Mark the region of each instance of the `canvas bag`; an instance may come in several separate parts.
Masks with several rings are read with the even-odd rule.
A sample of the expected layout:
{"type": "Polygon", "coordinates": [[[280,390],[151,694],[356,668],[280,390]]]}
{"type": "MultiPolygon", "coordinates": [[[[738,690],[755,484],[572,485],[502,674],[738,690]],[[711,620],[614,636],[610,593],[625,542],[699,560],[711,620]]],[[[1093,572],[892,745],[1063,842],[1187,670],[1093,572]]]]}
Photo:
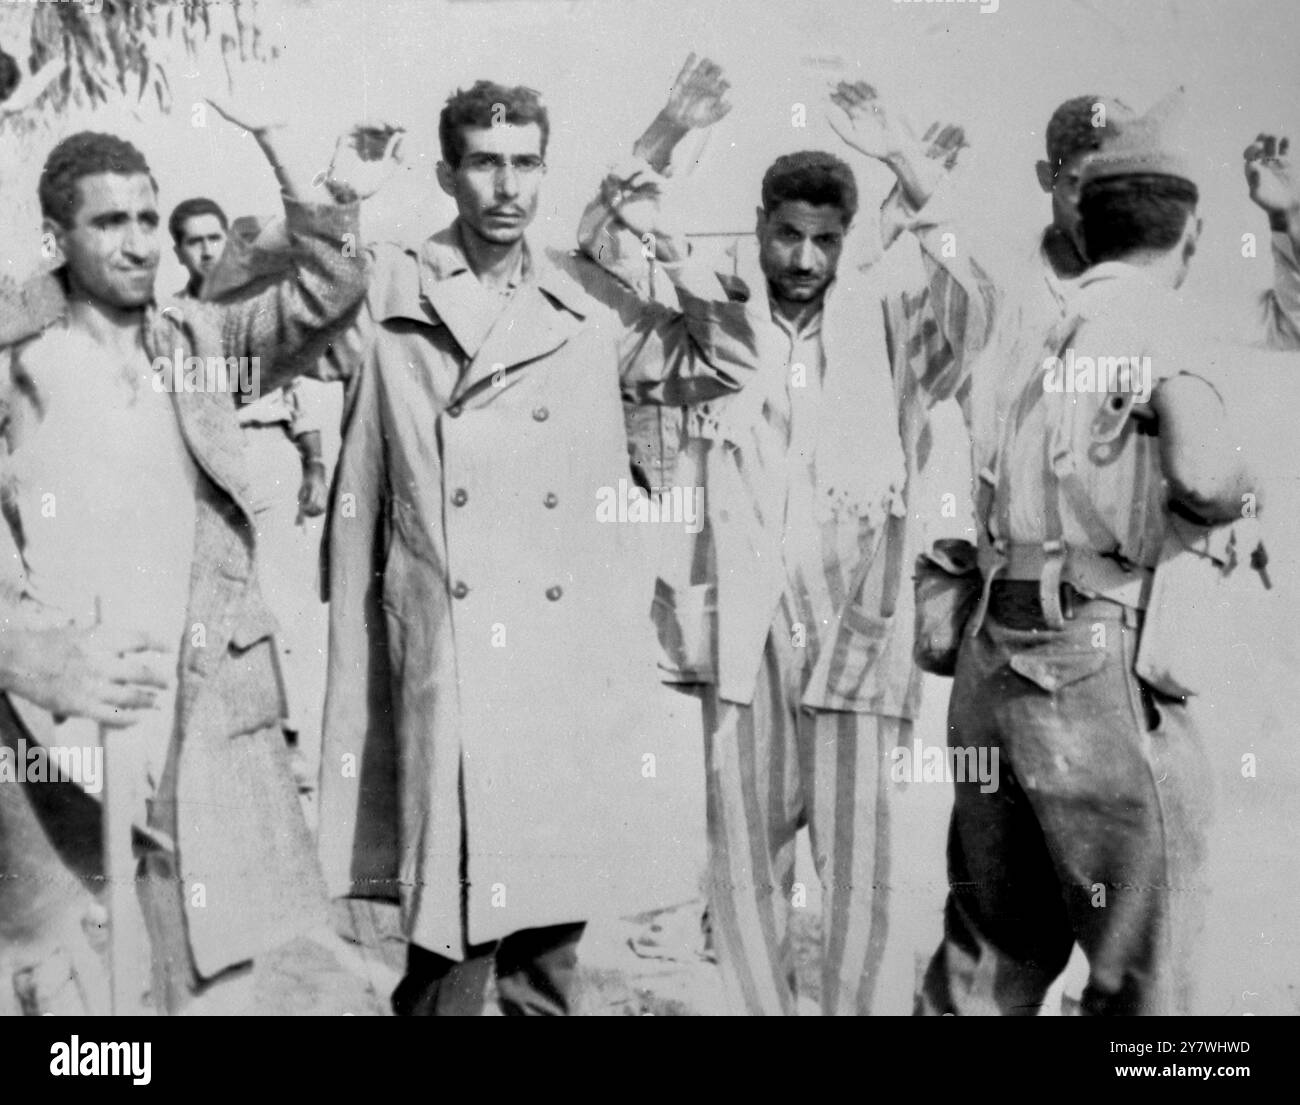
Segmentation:
{"type": "Polygon", "coordinates": [[[913,656],[918,666],[929,674],[950,677],[954,674],[962,638],[967,624],[980,598],[982,583],[976,547],[966,539],[946,538],[935,541],[930,551],[919,554],[915,563],[914,586],[915,628],[913,656]]]}

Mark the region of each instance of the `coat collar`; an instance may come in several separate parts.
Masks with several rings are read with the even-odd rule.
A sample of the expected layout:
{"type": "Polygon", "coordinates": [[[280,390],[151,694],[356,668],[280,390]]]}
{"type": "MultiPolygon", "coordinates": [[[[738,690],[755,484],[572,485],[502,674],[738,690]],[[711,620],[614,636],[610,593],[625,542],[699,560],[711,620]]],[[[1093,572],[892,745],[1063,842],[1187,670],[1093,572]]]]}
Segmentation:
{"type": "Polygon", "coordinates": [[[19,343],[37,335],[62,317],[66,311],[66,288],[62,267],[40,273],[20,286],[9,284],[0,285],[0,349],[19,343]]]}
{"type": "Polygon", "coordinates": [[[445,326],[472,364],[457,388],[457,397],[498,372],[536,359],[563,345],[593,312],[595,303],[577,283],[526,242],[521,283],[503,311],[499,296],[483,287],[471,269],[462,244],[459,219],[415,247],[402,249],[413,264],[377,267],[370,297],[379,321],[403,319],[445,326]]]}
{"type": "MultiPolygon", "coordinates": [[[[232,413],[229,393],[200,391],[188,392],[175,387],[170,394],[184,438],[198,466],[252,518],[238,425],[232,413]]],[[[0,287],[0,350],[37,336],[67,316],[67,285],[63,267],[40,273],[18,288],[0,287]]],[[[148,304],[144,318],[146,354],[152,358],[194,355],[215,355],[219,349],[197,349],[194,332],[187,311],[195,302],[165,300],[148,304]]]]}

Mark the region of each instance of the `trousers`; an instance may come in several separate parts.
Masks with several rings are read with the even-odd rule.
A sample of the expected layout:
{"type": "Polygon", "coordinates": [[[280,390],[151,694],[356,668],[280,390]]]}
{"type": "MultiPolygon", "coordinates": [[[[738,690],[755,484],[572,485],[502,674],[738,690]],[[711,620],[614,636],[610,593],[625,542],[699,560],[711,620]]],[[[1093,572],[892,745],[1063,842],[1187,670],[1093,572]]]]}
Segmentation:
{"type": "Polygon", "coordinates": [[[1208,894],[1203,873],[1214,799],[1205,748],[1183,701],[1158,694],[1133,672],[1142,615],[1113,602],[1078,598],[1063,629],[1048,629],[1037,606],[1037,583],[996,584],[993,603],[978,635],[962,641],[949,708],[949,744],[951,749],[999,749],[997,789],[957,781],[948,842],[949,885],[942,944],[929,964],[915,1011],[921,1014],[1037,1015],[1050,984],[1064,970],[1076,941],[1088,959],[1089,977],[1081,1000],[1084,1015],[1186,1014],[1192,1005],[1196,955],[1208,894]]]}
{"type": "Polygon", "coordinates": [[[797,830],[807,825],[822,896],[820,1003],[822,1015],[864,1015],[887,1010],[889,1001],[899,1001],[901,1013],[910,1008],[911,994],[886,993],[880,982],[889,938],[890,818],[888,754],[910,738],[910,720],[857,713],[803,710],[800,703],[810,664],[793,643],[789,614],[783,612],[768,634],[754,698],[749,706],[720,700],[713,685],[704,687],[703,706],[707,769],[706,795],[709,854],[709,900],[714,939],[731,1009],[749,1015],[792,1015],[797,1011],[796,955],[791,928],[792,913],[806,903],[806,890],[794,886],[797,830]]]}

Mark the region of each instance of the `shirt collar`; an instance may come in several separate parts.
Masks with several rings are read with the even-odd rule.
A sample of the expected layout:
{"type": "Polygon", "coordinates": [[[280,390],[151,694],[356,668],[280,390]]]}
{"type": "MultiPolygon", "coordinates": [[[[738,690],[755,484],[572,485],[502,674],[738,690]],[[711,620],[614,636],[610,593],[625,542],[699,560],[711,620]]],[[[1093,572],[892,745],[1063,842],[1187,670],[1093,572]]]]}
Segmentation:
{"type": "Polygon", "coordinates": [[[773,321],[794,341],[814,339],[821,334],[827,299],[836,287],[837,279],[833,279],[824,291],[818,308],[798,329],[778,311],[771,295],[770,287],[764,277],[764,288],[768,298],[769,313],[773,321]]]}
{"type": "MultiPolygon", "coordinates": [[[[573,314],[584,317],[591,313],[594,305],[587,293],[570,277],[552,264],[541,249],[536,251],[526,238],[519,266],[507,283],[512,289],[527,284],[534,284],[573,314]]],[[[462,244],[462,221],[458,218],[448,226],[425,240],[420,249],[420,256],[426,276],[436,282],[473,274],[462,244]]]]}

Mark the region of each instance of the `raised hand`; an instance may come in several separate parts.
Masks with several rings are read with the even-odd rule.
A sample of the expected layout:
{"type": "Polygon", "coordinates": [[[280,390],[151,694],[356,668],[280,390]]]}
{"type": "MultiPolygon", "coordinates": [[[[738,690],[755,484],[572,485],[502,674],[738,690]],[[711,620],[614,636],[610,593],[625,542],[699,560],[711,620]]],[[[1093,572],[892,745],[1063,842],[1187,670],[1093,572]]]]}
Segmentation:
{"type": "Polygon", "coordinates": [[[675,231],[665,225],[661,204],[663,196],[660,180],[642,172],[635,172],[625,177],[615,173],[607,176],[601,184],[602,200],[621,225],[653,250],[656,257],[662,261],[673,261],[681,259],[675,231]]]}
{"type": "Polygon", "coordinates": [[[712,125],[722,119],[732,108],[724,99],[730,84],[723,78],[721,67],[706,57],[697,61],[693,51],[688,56],[672,87],[668,101],[661,114],[667,121],[685,129],[701,129],[712,125]]]}
{"type": "Polygon", "coordinates": [[[338,139],[326,178],[327,185],[339,200],[364,199],[375,193],[392,175],[401,159],[401,144],[405,129],[382,122],[368,122],[356,126],[338,139]]]}
{"type": "Polygon", "coordinates": [[[916,142],[906,127],[878,96],[874,87],[865,81],[839,81],[828,96],[832,107],[827,114],[827,120],[834,131],[849,146],[866,156],[877,160],[888,161],[911,151],[916,142]]]}
{"type": "Polygon", "coordinates": [[[1261,133],[1244,152],[1244,171],[1248,183],[1250,199],[1276,220],[1288,218],[1300,212],[1300,172],[1289,156],[1289,139],[1261,133]]]}
{"type": "Polygon", "coordinates": [[[964,130],[959,124],[944,124],[935,120],[923,135],[921,141],[928,144],[925,151],[927,157],[941,164],[945,170],[951,170],[955,164],[962,149],[968,147],[964,130]]]}

